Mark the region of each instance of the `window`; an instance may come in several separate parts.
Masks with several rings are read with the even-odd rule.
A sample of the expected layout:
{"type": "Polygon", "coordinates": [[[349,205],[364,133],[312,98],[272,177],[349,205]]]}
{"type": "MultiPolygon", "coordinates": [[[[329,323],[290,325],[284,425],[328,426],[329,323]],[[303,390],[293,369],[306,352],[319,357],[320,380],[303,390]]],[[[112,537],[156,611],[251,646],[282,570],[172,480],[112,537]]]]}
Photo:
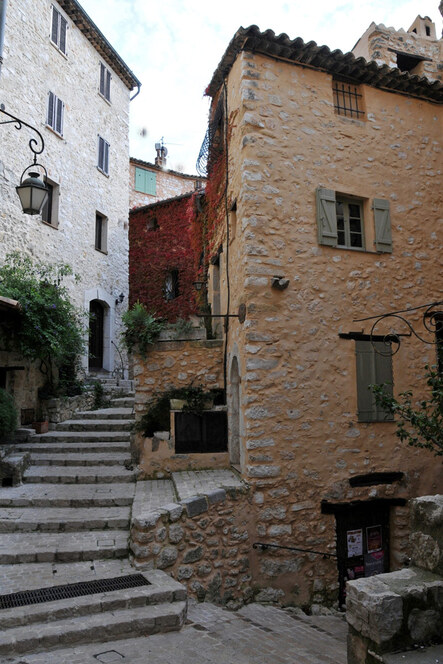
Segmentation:
{"type": "Polygon", "coordinates": [[[59,227],[58,226],[59,197],[59,186],[55,183],[47,179],[45,183],[48,189],[48,199],[43,207],[41,212],[42,220],[55,228],[59,227]]]}
{"type": "Polygon", "coordinates": [[[159,229],[159,226],[158,221],[156,217],[151,217],[153,218],[148,219],[146,227],[148,231],[154,231],[159,229]]]}
{"type": "Polygon", "coordinates": [[[337,197],[336,202],[337,236],[337,247],[364,248],[363,235],[363,229],[362,206],[360,202],[342,199],[337,197]]]}
{"type": "Polygon", "coordinates": [[[107,218],[103,215],[96,211],[95,234],[95,249],[104,253],[107,253],[107,218]]]}
{"type": "Polygon", "coordinates": [[[179,275],[178,270],[174,269],[169,271],[166,276],[165,280],[164,289],[164,296],[167,301],[173,300],[178,297],[179,293],[179,275]]]}
{"type": "Polygon", "coordinates": [[[110,94],[111,76],[111,72],[106,68],[104,64],[100,63],[100,82],[99,89],[100,93],[106,100],[110,101],[110,94]]]}
{"type": "Polygon", "coordinates": [[[357,398],[358,412],[358,421],[363,422],[394,420],[392,416],[376,404],[373,393],[369,386],[374,384],[379,385],[386,385],[386,389],[391,395],[393,380],[391,346],[381,340],[372,340],[368,339],[356,339],[357,398]]]}
{"type": "Polygon", "coordinates": [[[52,7],[51,37],[51,40],[58,48],[62,53],[66,54],[66,44],[67,22],[60,12],[53,6],[52,7]]]}
{"type": "Polygon", "coordinates": [[[136,167],[135,170],[135,190],[139,192],[148,194],[156,196],[156,173],[142,168],[136,167]]]}
{"type": "Polygon", "coordinates": [[[106,175],[110,174],[109,173],[109,148],[110,146],[108,142],[100,136],[98,136],[98,161],[97,168],[106,175]]]}
{"type": "Polygon", "coordinates": [[[52,129],[60,136],[63,136],[64,103],[54,94],[50,91],[48,94],[48,102],[46,124],[52,129]]]}
{"type": "Polygon", "coordinates": [[[414,69],[421,64],[424,58],[410,54],[398,52],[397,55],[397,67],[402,71],[407,72],[414,73],[414,69]]]}
{"type": "Polygon", "coordinates": [[[363,103],[362,99],[362,95],[358,86],[336,80],[333,80],[333,93],[334,107],[337,114],[351,118],[360,119],[364,116],[364,112],[362,108],[363,103]]]}
{"type": "MultiPolygon", "coordinates": [[[[357,250],[365,248],[365,239],[363,213],[363,200],[340,194],[328,189],[318,188],[316,192],[318,242],[323,245],[357,250]]],[[[374,199],[372,206],[374,215],[375,237],[374,242],[376,251],[382,253],[392,253],[392,245],[390,210],[389,201],[384,199],[374,199]]]]}

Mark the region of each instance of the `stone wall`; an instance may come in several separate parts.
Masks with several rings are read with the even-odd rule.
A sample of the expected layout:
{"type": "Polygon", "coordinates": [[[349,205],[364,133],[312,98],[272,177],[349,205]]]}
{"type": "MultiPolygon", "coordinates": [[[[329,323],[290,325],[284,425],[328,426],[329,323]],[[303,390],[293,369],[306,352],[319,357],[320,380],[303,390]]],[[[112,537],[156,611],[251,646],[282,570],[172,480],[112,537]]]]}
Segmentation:
{"type": "MultiPolygon", "coordinates": [[[[114,349],[109,341],[118,339],[124,305],[115,306],[116,295],[128,292],[128,242],[127,237],[129,198],[127,183],[129,175],[128,154],[129,90],[116,72],[112,71],[110,103],[99,94],[100,55],[71,19],[67,17],[67,55],[62,54],[50,40],[51,1],[29,3],[25,0],[18,0],[7,4],[5,34],[0,94],[7,111],[21,118],[42,132],[46,148],[38,160],[46,167],[49,179],[58,187],[58,224],[52,226],[42,221],[40,217],[23,214],[15,188],[19,184],[21,173],[32,160],[27,141],[35,135],[26,128],[16,131],[11,124],[1,127],[0,186],[0,262],[10,251],[17,250],[41,261],[69,263],[81,280],[77,283],[72,278],[66,281],[71,299],[78,307],[88,310],[90,300],[99,298],[106,306],[105,344],[109,349],[105,367],[112,370],[114,362],[114,349]],[[62,138],[46,125],[47,101],[49,90],[64,102],[64,127],[62,138]],[[95,250],[96,212],[107,217],[107,253],[95,250]],[[98,170],[98,134],[110,143],[109,176],[105,175],[98,170]]],[[[62,9],[54,2],[59,11],[65,15],[62,9]]],[[[83,363],[87,367],[87,353],[83,363]]]]}
{"type": "MultiPolygon", "coordinates": [[[[411,503],[411,546],[412,560],[416,567],[373,577],[348,582],[347,619],[349,624],[348,645],[348,664],[375,664],[383,660],[384,653],[420,647],[443,642],[443,634],[441,628],[443,621],[443,495],[420,497],[411,503]]],[[[429,661],[435,661],[429,652],[429,661]]]]}
{"type": "MultiPolygon", "coordinates": [[[[239,53],[228,78],[229,160],[228,208],[236,200],[236,232],[228,246],[225,236],[222,253],[224,274],[229,259],[231,312],[242,302],[248,304],[245,324],[230,318],[228,344],[228,412],[238,411],[241,472],[261,501],[256,537],[270,543],[334,552],[336,544],[335,515],[322,513],[322,502],[348,504],[355,500],[408,498],[438,491],[440,470],[432,455],[399,442],[393,421],[368,422],[358,421],[355,342],[338,336],[350,332],[370,333],[372,323],[355,320],[440,299],[434,275],[441,251],[437,228],[441,225],[441,195],[438,183],[441,148],[439,110],[434,104],[363,85],[365,119],[360,121],[337,115],[334,109],[331,75],[257,54],[239,53]],[[364,220],[365,251],[320,245],[318,241],[315,191],[320,186],[361,200],[364,220]],[[375,225],[372,201],[378,197],[390,201],[393,253],[378,253],[375,249],[375,225]],[[357,490],[349,486],[352,477],[393,471],[404,473],[401,482],[378,482],[357,490]],[[287,289],[280,291],[271,286],[275,275],[290,280],[287,289]],[[239,367],[238,389],[232,388],[235,365],[239,367]]],[[[322,585],[327,599],[338,579],[337,564],[312,555],[299,558],[281,551],[281,573],[268,573],[263,561],[270,553],[260,553],[250,562],[254,579],[284,591],[285,602],[310,603],[322,585]]],[[[394,393],[414,388],[418,398],[425,393],[424,365],[435,363],[435,348],[408,337],[393,359],[394,393]]],[[[404,507],[391,507],[390,524],[391,570],[400,567],[409,531],[404,507]]],[[[419,326],[420,314],[413,314],[414,325],[419,326]]]]}
{"type": "Polygon", "coordinates": [[[144,483],[138,481],[132,514],[130,547],[132,562],[138,568],[144,569],[153,567],[167,571],[173,578],[187,585],[189,594],[201,601],[205,600],[226,605],[230,608],[237,608],[254,596],[249,560],[252,543],[250,539],[250,499],[246,489],[216,490],[205,496],[196,496],[166,506],[157,512],[145,513],[144,483]]]}

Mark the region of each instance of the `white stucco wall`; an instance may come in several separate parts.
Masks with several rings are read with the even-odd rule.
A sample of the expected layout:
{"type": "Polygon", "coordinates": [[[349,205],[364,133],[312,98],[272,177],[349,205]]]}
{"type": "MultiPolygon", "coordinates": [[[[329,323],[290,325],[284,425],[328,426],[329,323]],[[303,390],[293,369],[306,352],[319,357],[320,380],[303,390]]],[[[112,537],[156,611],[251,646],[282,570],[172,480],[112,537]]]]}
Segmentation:
{"type": "MultiPolygon", "coordinates": [[[[11,250],[17,250],[45,261],[69,263],[82,279],[77,285],[72,280],[69,286],[72,299],[77,306],[88,308],[94,292],[102,293],[102,301],[110,307],[108,319],[113,323],[106,333],[118,343],[121,313],[125,310],[127,300],[115,307],[116,296],[121,293],[128,294],[128,242],[127,235],[129,200],[128,188],[129,168],[128,124],[130,90],[112,69],[110,104],[99,93],[100,55],[75,25],[54,2],[56,7],[68,21],[66,57],[50,41],[51,4],[50,0],[15,0],[7,5],[4,49],[0,83],[0,100],[8,111],[36,127],[43,135],[46,146],[40,160],[48,172],[48,178],[60,186],[58,227],[54,228],[42,222],[39,216],[29,216],[22,213],[15,189],[23,170],[33,159],[27,143],[33,134],[25,128],[18,132],[10,125],[0,127],[0,262],[11,250]],[[64,102],[64,131],[62,139],[45,125],[49,90],[64,102]],[[107,217],[107,254],[95,250],[95,229],[96,211],[107,217]],[[110,143],[108,178],[97,169],[98,134],[110,143]]],[[[112,370],[114,362],[114,349],[105,354],[104,368],[112,370]]]]}

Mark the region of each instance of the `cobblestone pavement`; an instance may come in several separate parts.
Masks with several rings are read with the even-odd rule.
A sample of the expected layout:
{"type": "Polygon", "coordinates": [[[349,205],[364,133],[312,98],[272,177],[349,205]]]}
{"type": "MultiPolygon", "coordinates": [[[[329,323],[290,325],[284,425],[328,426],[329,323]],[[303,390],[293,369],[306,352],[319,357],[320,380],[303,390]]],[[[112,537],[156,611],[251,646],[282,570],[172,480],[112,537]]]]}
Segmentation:
{"type": "Polygon", "coordinates": [[[187,624],[181,631],[138,638],[65,648],[61,639],[59,650],[17,657],[0,657],[0,664],[96,664],[100,662],[107,664],[227,664],[346,664],[346,624],[344,618],[328,616],[306,617],[273,607],[251,604],[236,612],[231,612],[208,603],[198,604],[191,600],[189,607],[187,624]]]}

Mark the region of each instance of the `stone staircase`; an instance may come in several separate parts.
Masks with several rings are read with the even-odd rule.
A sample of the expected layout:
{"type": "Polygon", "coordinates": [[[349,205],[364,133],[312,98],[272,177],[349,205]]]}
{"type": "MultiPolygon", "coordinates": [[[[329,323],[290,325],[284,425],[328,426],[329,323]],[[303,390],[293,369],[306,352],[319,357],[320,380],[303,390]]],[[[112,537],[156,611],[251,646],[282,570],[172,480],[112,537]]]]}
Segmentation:
{"type": "Polygon", "coordinates": [[[0,655],[18,655],[60,647],[61,644],[99,642],[180,629],[186,616],[186,590],[160,570],[138,573],[128,563],[128,536],[136,479],[130,453],[130,430],[133,417],[133,397],[122,396],[113,400],[110,408],[76,413],[70,420],[57,425],[56,430],[16,445],[18,453],[29,452],[31,464],[25,472],[21,486],[0,489],[0,655]]]}

